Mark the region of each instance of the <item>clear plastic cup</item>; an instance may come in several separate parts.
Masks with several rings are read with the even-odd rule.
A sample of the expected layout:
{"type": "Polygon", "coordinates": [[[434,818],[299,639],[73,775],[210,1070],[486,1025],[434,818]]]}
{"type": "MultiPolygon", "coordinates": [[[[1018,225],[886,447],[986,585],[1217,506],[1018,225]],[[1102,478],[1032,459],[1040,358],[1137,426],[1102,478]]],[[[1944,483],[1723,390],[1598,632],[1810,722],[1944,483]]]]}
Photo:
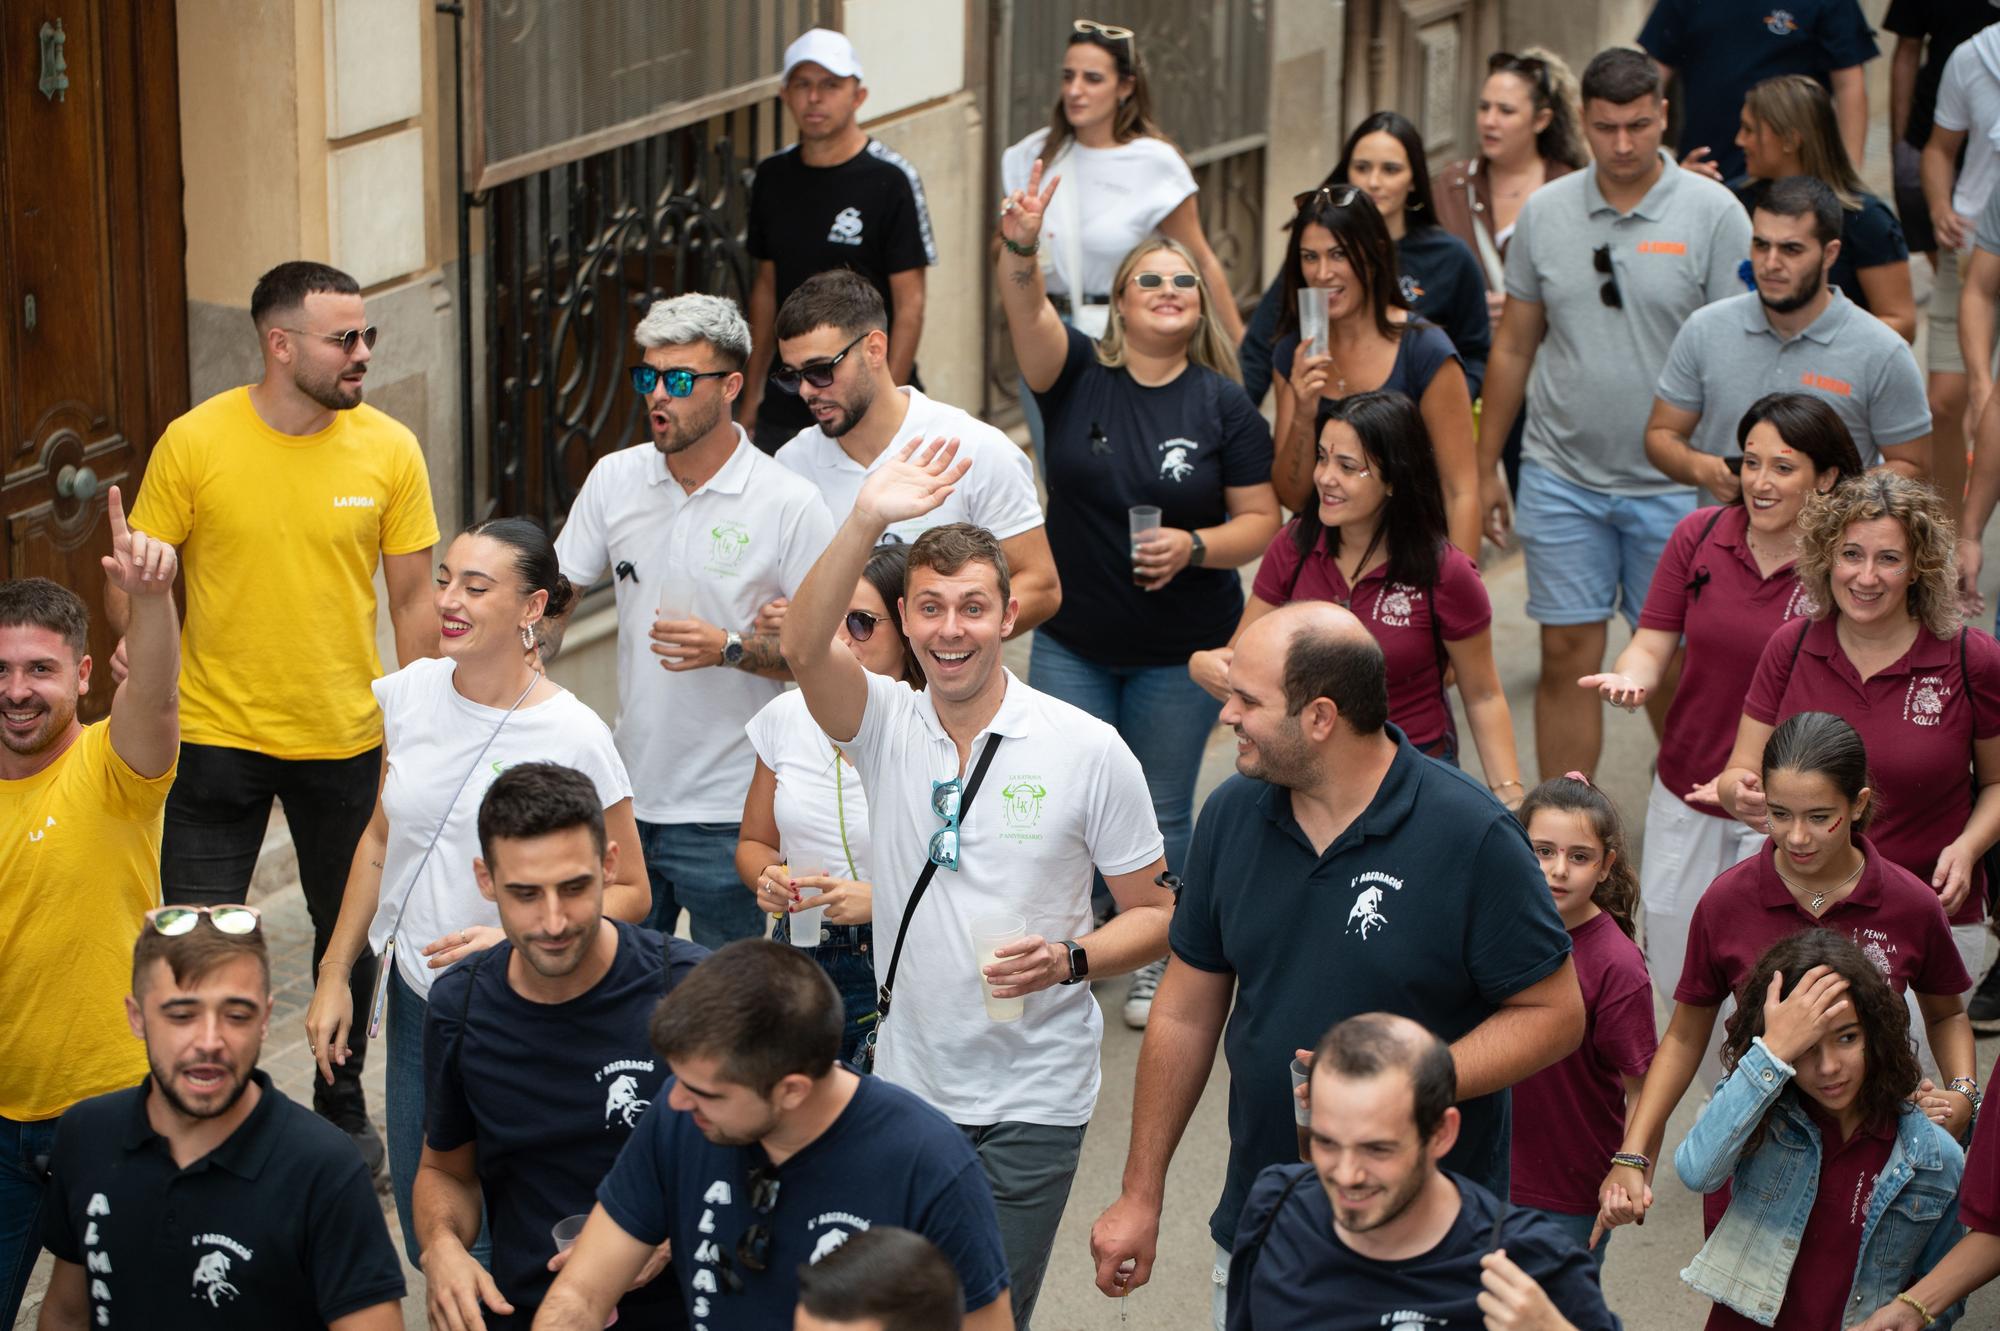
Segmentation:
{"type": "Polygon", "coordinates": [[[557,1253],[567,1252],[574,1246],[589,1217],[587,1213],[567,1217],[559,1221],[551,1230],[557,1253]]]}
{"type": "Polygon", "coordinates": [[[1162,511],[1159,507],[1150,505],[1131,506],[1128,513],[1131,553],[1134,565],[1134,583],[1147,581],[1138,574],[1136,566],[1139,545],[1145,540],[1158,533],[1162,525],[1162,511]]]}
{"type": "Polygon", "coordinates": [[[1302,1059],[1294,1058],[1290,1064],[1290,1080],[1293,1110],[1298,1143],[1299,1159],[1310,1160],[1310,1111],[1307,1099],[1299,1097],[1300,1088],[1309,1086],[1311,1075],[1310,1065],[1302,1059]]]}
{"type": "Polygon", "coordinates": [[[1304,356],[1327,355],[1329,348],[1329,291],[1323,288],[1305,287],[1297,292],[1300,333],[1299,354],[1304,356]]]}
{"type": "Polygon", "coordinates": [[[1026,921],[1021,915],[1009,912],[995,912],[973,918],[969,923],[970,938],[989,1019],[998,1022],[1016,1021],[1023,1015],[1024,997],[996,998],[984,974],[984,968],[998,961],[998,949],[1027,937],[1026,921]]]}
{"type": "MultiPolygon", "coordinates": [[[[823,906],[791,911],[787,917],[790,940],[795,947],[806,950],[816,949],[825,913],[823,906]]],[[[787,866],[787,871],[794,880],[804,876],[823,875],[827,872],[823,863],[802,860],[787,866]]],[[[823,888],[807,886],[796,888],[802,900],[822,895],[823,888]]]]}

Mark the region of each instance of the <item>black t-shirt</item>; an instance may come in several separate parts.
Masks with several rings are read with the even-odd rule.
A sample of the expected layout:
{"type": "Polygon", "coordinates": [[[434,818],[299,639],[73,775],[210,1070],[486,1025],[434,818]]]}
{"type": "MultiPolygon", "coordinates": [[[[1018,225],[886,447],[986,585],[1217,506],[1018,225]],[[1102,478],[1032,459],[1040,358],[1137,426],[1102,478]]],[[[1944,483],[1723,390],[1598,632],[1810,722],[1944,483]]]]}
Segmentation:
{"type": "Polygon", "coordinates": [[[1496,1196],[1470,1179],[1446,1172],[1461,1194],[1461,1211],[1444,1238],[1428,1252],[1402,1261],[1378,1261],[1356,1254],[1336,1235],[1328,1194],[1307,1163],[1268,1167],[1256,1179],[1238,1227],[1228,1286],[1227,1331],[1381,1331],[1438,1327],[1476,1328],[1486,1324],[1476,1302],[1481,1289],[1481,1257],[1498,1247],[1541,1287],[1557,1310],[1580,1331],[1620,1331],[1621,1321],[1607,1309],[1593,1259],[1549,1220],[1533,1210],[1508,1208],[1495,1241],[1496,1196]]]}
{"type": "MultiPolygon", "coordinates": [[[[1827,278],[1863,310],[1872,312],[1859,277],[1860,270],[1909,260],[1910,252],[1901,223],[1891,208],[1877,196],[1863,193],[1859,210],[1844,210],[1840,252],[1827,278]]],[[[1738,188],[1737,193],[1748,211],[1753,213],[1769,182],[1753,181],[1738,188]]]]}
{"type": "Polygon", "coordinates": [[[1491,321],[1485,297],[1485,278],[1479,263],[1465,243],[1441,226],[1429,225],[1411,228],[1397,245],[1402,294],[1418,317],[1440,327],[1457,353],[1466,374],[1471,398],[1479,396],[1491,343],[1491,321]]]}
{"type": "MultiPolygon", "coordinates": [[[[806,166],[796,145],[772,154],[757,165],[751,193],[746,247],[755,259],[774,262],[778,306],[808,278],[825,271],[847,268],[868,279],[878,290],[893,321],[894,305],[889,282],[890,275],[937,264],[938,256],[922,183],[913,165],[872,137],[862,151],[838,166],[806,166]]],[[[815,423],[798,396],[767,386],[760,401],[759,422],[780,421],[796,432],[815,423]]]]}
{"type": "MultiPolygon", "coordinates": [[[[1234,774],[1213,792],[1198,815],[1169,938],[1175,956],[1201,970],[1235,975],[1236,992],[1223,1043],[1229,1066],[1229,1160],[1223,1195],[1209,1222],[1216,1243],[1229,1247],[1251,1182],[1261,1169],[1298,1158],[1287,1071],[1296,1048],[1312,1048],[1334,1022],[1367,1011],[1387,1011],[1412,1018],[1448,1041],[1460,1038],[1495,1012],[1502,1001],[1558,971],[1571,945],[1521,825],[1477,781],[1416,751],[1392,724],[1398,754],[1367,808],[1321,856],[1298,825],[1287,789],[1234,774]],[[1314,939],[1310,964],[1299,964],[1302,930],[1314,939]]],[[[1501,1196],[1508,1192],[1510,1096],[1503,1091],[1463,1103],[1460,1140],[1445,1162],[1501,1196]]]]}
{"type": "Polygon", "coordinates": [[[402,1270],[367,1170],[346,1134],[282,1095],[260,1069],[252,1074],[262,1097],[242,1124],[217,1148],[182,1170],[147,1118],[146,1099],[153,1081],[81,1102],[63,1114],[50,1164],[42,1242],[59,1259],[85,1267],[92,1325],[167,1331],[320,1331],[333,1321],[373,1306],[400,1301],[406,1291],[402,1270]]]}
{"type": "Polygon", "coordinates": [[[1098,664],[1117,667],[1183,665],[1192,652],[1222,646],[1233,633],[1245,602],[1237,570],[1189,566],[1158,592],[1147,591],[1133,584],[1129,508],[1156,504],[1165,526],[1189,530],[1216,527],[1229,519],[1224,490],[1269,482],[1272,457],[1271,430],[1238,384],[1217,372],[1192,363],[1171,382],[1154,388],[1139,385],[1126,370],[1102,366],[1090,337],[1070,327],[1067,358],[1057,382],[1036,396],[1046,422],[1047,534],[1063,588],[1062,608],[1038,629],[1098,664]]]}
{"type": "MultiPolygon", "coordinates": [[[[545,1265],[554,1254],[551,1228],[566,1217],[591,1211],[596,1189],[669,1075],[666,1064],[651,1047],[647,1026],[658,1001],[708,954],[706,949],[677,938],[669,939],[634,924],[607,920],[618,932],[618,947],[610,972],[588,992],[561,1005],[535,1003],[514,992],[506,977],[513,946],[506,941],[439,977],[431,991],[425,1027],[426,1139],[435,1150],[450,1151],[473,1142],[492,1239],[492,1272],[500,1291],[517,1310],[511,1319],[488,1312],[487,1328],[528,1327],[554,1278],[545,1265]]],[[[685,1325],[672,1268],[620,1302],[621,1318],[635,1316],[634,1326],[685,1325]]]]}
{"type": "Polygon", "coordinates": [[[962,1131],[915,1094],[876,1077],[861,1077],[852,1099],[825,1132],[774,1169],[779,1192],[762,1219],[773,1231],[763,1272],[744,1270],[737,1257],[743,1235],[758,1222],[749,1175],[769,1160],[761,1145],[720,1146],[708,1141],[691,1117],[663,1103],[643,1120],[596,1194],[611,1219],[628,1235],[653,1246],[671,1238],[689,1315],[696,1327],[773,1328],[788,1326],[797,1297],[796,1270],[824,1258],[857,1233],[882,1223],[917,1231],[939,1247],[957,1273],[970,1311],[991,1304],[1010,1283],[992,1193],[979,1160],[962,1131]],[[742,1281],[742,1289],[729,1293],[730,1276],[742,1281]]]}
{"type": "Polygon", "coordinates": [[[2000,9],[1987,0],[1892,0],[1882,23],[1883,29],[1902,37],[1927,39],[1922,60],[1914,82],[1912,101],[1904,138],[1909,145],[1920,149],[1926,144],[1933,122],[1937,97],[1946,62],[1955,48],[1984,28],[2000,20],[2000,9]]]}

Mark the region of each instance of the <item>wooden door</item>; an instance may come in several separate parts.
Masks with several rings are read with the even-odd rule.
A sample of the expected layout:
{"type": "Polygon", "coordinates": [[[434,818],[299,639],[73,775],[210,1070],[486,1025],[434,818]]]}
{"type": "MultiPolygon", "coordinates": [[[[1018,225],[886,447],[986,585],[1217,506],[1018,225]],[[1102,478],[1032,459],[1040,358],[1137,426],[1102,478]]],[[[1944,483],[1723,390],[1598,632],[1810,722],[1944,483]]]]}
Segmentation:
{"type": "Polygon", "coordinates": [[[83,700],[86,721],[105,714],[111,694],[105,664],[115,641],[104,619],[100,556],[109,551],[105,488],[118,483],[131,504],[152,438],[188,404],[185,284],[174,7],[168,0],[8,0],[0,6],[0,447],[0,512],[6,522],[0,576],[47,576],[77,591],[92,608],[91,646],[101,685],[83,700]],[[68,87],[43,91],[49,76],[60,74],[68,87]]]}

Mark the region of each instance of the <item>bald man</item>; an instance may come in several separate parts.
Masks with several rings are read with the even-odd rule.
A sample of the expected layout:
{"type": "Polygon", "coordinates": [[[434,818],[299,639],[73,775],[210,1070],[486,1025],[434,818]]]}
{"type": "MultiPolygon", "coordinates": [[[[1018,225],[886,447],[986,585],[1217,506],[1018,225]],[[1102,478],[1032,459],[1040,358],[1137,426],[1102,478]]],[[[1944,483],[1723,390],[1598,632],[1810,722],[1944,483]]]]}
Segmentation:
{"type": "Polygon", "coordinates": [[[1459,1126],[1442,1163],[1500,1197],[1508,1195],[1509,1086],[1577,1048],[1586,1020],[1567,937],[1520,824],[1477,781],[1418,752],[1389,721],[1386,672],[1380,647],[1351,612],[1324,602],[1300,602],[1275,610],[1246,629],[1233,654],[1222,718],[1238,735],[1237,773],[1210,796],[1198,819],[1170,936],[1172,951],[1139,1059],[1131,1139],[1121,1193],[1091,1235],[1099,1288],[1114,1298],[1144,1283],[1151,1271],[1167,1167],[1203,1089],[1226,1021],[1231,1149],[1224,1190],[1209,1224],[1216,1246],[1214,1322],[1221,1328],[1230,1252],[1250,1186],[1262,1169],[1303,1156],[1290,1105],[1288,1068],[1330,1025],[1356,1013],[1387,1008],[1450,1040],[1459,1126]]]}

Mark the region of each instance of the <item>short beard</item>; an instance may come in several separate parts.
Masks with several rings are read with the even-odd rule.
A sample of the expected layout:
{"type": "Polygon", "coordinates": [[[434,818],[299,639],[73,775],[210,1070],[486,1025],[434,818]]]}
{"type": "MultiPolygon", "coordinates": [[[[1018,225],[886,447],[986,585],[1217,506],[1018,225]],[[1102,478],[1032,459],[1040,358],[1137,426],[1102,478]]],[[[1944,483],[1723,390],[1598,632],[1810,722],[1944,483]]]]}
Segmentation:
{"type": "Polygon", "coordinates": [[[294,372],[294,384],[299,390],[320,406],[336,412],[354,409],[364,400],[364,390],[359,384],[351,390],[343,389],[338,373],[322,381],[308,378],[301,373],[294,372]]]}
{"type": "Polygon", "coordinates": [[[43,727],[25,741],[0,731],[0,742],[9,751],[19,756],[30,757],[46,752],[65,736],[76,715],[76,704],[72,700],[66,708],[47,707],[43,727]]]}
{"type": "Polygon", "coordinates": [[[713,430],[722,417],[725,405],[719,396],[711,410],[703,417],[688,420],[684,423],[676,422],[665,437],[654,433],[654,444],[663,455],[671,456],[687,450],[697,444],[713,430]]]}
{"type": "Polygon", "coordinates": [[[820,423],[820,429],[829,439],[837,439],[842,437],[860,424],[872,406],[874,396],[872,386],[865,382],[856,386],[854,400],[833,399],[842,414],[834,420],[820,423]]]}
{"type": "MultiPolygon", "coordinates": [[[[583,946],[577,947],[568,957],[566,963],[546,961],[542,953],[531,946],[517,944],[515,950],[532,970],[544,979],[557,980],[572,974],[581,966],[592,950],[586,941],[583,946]]],[[[582,932],[586,935],[595,936],[598,925],[594,923],[582,932]]],[[[545,938],[532,937],[523,942],[551,941],[545,938]]]]}
{"type": "Polygon", "coordinates": [[[207,1120],[222,1117],[239,1102],[250,1084],[251,1078],[247,1072],[239,1078],[231,1091],[216,1108],[205,1110],[197,1109],[181,1099],[174,1087],[172,1074],[149,1062],[154,1086],[173,1109],[184,1117],[195,1120],[207,1120]]]}
{"type": "Polygon", "coordinates": [[[742,1136],[726,1135],[718,1135],[713,1131],[704,1132],[704,1136],[711,1144],[724,1147],[741,1147],[753,1145],[761,1141],[776,1130],[782,1117],[774,1111],[769,1116],[765,1124],[749,1135],[742,1136]]]}
{"type": "Polygon", "coordinates": [[[1387,1204],[1381,1216],[1364,1227],[1349,1222],[1342,1212],[1338,1202],[1334,1202],[1336,1217],[1342,1228],[1352,1233],[1367,1233],[1388,1226],[1405,1214],[1418,1199],[1428,1182],[1429,1170],[1421,1167],[1413,1170],[1403,1186],[1389,1194],[1387,1204]]]}
{"type": "Polygon", "coordinates": [[[1243,775],[1287,789],[1296,790],[1309,788],[1319,783],[1321,772],[1297,718],[1287,717],[1284,730],[1271,742],[1258,741],[1257,747],[1260,760],[1243,771],[1243,775]]]}
{"type": "Polygon", "coordinates": [[[1825,286],[1823,272],[1815,271],[1797,293],[1790,297],[1775,299],[1765,296],[1759,287],[1759,298],[1764,307],[1774,313],[1787,314],[1797,311],[1810,303],[1820,295],[1825,286]]]}

